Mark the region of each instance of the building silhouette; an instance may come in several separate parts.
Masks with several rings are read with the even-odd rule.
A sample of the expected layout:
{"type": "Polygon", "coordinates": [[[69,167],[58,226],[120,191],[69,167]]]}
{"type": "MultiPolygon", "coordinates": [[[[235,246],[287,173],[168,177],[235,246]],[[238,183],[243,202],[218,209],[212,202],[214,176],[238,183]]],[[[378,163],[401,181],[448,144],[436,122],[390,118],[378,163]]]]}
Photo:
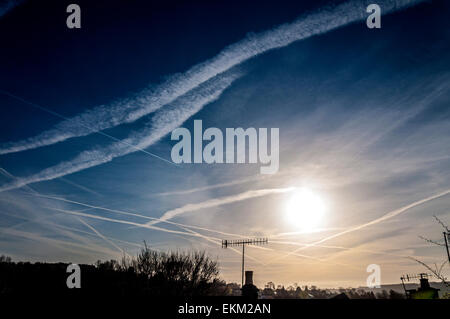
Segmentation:
{"type": "Polygon", "coordinates": [[[247,298],[256,299],[258,298],[258,293],[259,289],[254,285],[253,284],[253,271],[245,271],[245,284],[242,288],[242,296],[247,298]]]}
{"type": "Polygon", "coordinates": [[[422,274],[421,273],[420,281],[420,285],[418,289],[412,289],[406,290],[406,294],[407,298],[412,299],[438,299],[439,297],[439,289],[431,287],[429,283],[428,278],[422,274]]]}

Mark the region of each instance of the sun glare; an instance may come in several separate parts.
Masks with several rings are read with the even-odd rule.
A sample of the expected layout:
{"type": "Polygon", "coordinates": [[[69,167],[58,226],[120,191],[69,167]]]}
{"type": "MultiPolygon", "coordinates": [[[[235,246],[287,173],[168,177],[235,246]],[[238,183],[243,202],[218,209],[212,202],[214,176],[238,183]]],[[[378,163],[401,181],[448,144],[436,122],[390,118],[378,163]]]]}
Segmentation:
{"type": "Polygon", "coordinates": [[[292,193],[291,197],[286,204],[286,219],[288,223],[303,231],[308,232],[312,231],[319,226],[325,213],[325,206],[323,200],[319,196],[308,189],[300,189],[292,193]]]}

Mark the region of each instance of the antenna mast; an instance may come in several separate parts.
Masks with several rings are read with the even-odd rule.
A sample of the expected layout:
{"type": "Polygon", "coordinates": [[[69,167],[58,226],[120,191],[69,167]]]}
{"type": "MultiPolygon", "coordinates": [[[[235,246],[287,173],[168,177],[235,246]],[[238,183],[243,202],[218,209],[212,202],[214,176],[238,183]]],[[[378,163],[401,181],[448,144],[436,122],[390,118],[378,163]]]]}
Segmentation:
{"type": "Polygon", "coordinates": [[[245,286],[244,285],[244,269],[245,257],[244,259],[245,251],[245,245],[258,245],[267,244],[268,242],[268,238],[258,238],[256,239],[248,239],[228,240],[222,240],[222,248],[226,248],[230,246],[242,246],[242,282],[241,287],[245,286]]]}

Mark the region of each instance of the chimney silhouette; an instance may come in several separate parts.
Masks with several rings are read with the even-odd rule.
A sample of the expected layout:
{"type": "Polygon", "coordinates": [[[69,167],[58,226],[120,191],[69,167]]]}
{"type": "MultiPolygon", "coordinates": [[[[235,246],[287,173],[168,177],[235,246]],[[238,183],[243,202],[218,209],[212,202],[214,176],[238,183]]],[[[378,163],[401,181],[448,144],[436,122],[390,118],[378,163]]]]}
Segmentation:
{"type": "Polygon", "coordinates": [[[427,278],[420,278],[420,289],[425,290],[429,289],[430,287],[430,286],[429,282],[427,278]]]}
{"type": "Polygon", "coordinates": [[[253,271],[245,271],[245,285],[253,285],[253,271]]]}
{"type": "Polygon", "coordinates": [[[242,294],[242,296],[251,299],[255,299],[255,301],[258,297],[258,293],[259,289],[253,284],[253,271],[245,271],[245,285],[241,288],[242,294]]]}

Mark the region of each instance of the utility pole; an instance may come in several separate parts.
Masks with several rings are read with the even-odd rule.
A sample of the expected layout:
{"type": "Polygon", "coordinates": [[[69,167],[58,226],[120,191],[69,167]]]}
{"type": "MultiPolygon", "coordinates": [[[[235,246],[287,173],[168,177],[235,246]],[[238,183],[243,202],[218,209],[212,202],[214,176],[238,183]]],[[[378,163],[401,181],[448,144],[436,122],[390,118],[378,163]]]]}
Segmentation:
{"type": "Polygon", "coordinates": [[[229,246],[242,246],[242,288],[244,285],[244,276],[245,270],[244,272],[245,266],[244,268],[245,260],[245,245],[254,245],[267,244],[269,239],[265,238],[259,238],[257,239],[248,239],[228,240],[222,240],[222,248],[226,248],[229,246]]]}
{"type": "Polygon", "coordinates": [[[450,233],[448,232],[443,232],[444,236],[445,244],[448,257],[449,262],[450,264],[450,255],[448,241],[450,238],[450,233]]]}

